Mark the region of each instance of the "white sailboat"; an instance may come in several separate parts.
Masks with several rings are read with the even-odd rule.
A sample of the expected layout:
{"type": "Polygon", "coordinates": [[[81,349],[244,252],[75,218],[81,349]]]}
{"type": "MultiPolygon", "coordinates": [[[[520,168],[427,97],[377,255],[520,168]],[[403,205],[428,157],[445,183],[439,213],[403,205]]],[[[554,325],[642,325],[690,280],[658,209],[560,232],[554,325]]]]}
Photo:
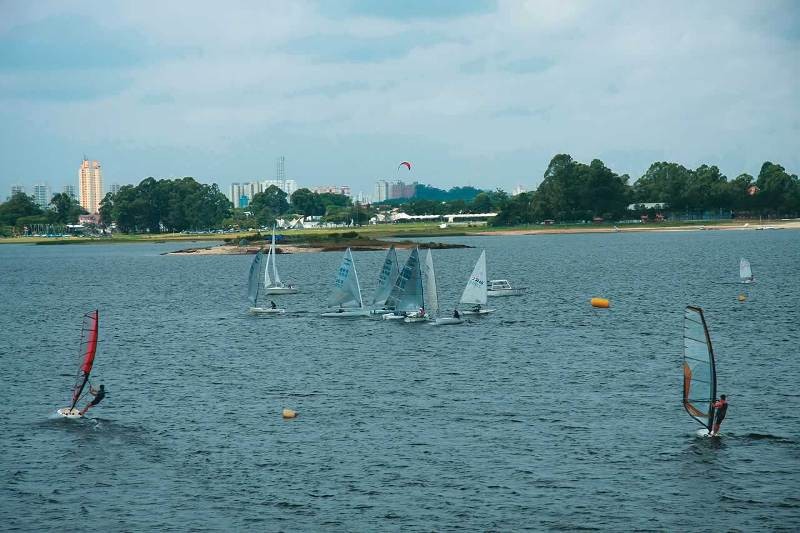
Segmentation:
{"type": "Polygon", "coordinates": [[[397,277],[390,293],[386,301],[386,307],[395,311],[392,313],[383,315],[384,320],[412,318],[408,322],[413,322],[425,320],[424,295],[418,248],[415,248],[411,253],[403,268],[397,277]]]}
{"type": "Polygon", "coordinates": [[[392,309],[388,308],[386,304],[393,287],[395,281],[399,274],[398,262],[395,248],[392,244],[388,251],[379,275],[377,286],[374,293],[371,305],[372,309],[371,314],[387,314],[392,312],[392,309]]]}
{"type": "Polygon", "coordinates": [[[487,314],[495,310],[486,308],[488,298],[487,289],[487,274],[485,249],[477,261],[460,299],[460,304],[470,305],[471,307],[462,311],[463,314],[472,315],[478,315],[487,314]]]}
{"type": "Polygon", "coordinates": [[[744,258],[740,258],[740,283],[747,284],[754,283],[754,278],[749,261],[744,258]]]}
{"type": "Polygon", "coordinates": [[[435,272],[431,250],[428,250],[424,267],[424,274],[425,282],[424,286],[428,301],[428,305],[427,309],[433,325],[442,325],[459,324],[463,322],[461,318],[457,316],[457,311],[452,317],[438,317],[439,311],[438,292],[436,282],[435,272]]]}
{"type": "Polygon", "coordinates": [[[275,231],[273,227],[271,246],[268,253],[264,270],[264,294],[295,294],[299,290],[292,284],[286,285],[282,282],[278,273],[276,264],[275,241],[275,231]],[[272,276],[270,276],[270,265],[272,269],[272,276]]]}
{"type": "Polygon", "coordinates": [[[335,310],[322,313],[321,317],[330,317],[345,318],[365,316],[369,315],[369,311],[364,307],[358,278],[350,247],[346,250],[339,268],[332,293],[328,303],[331,308],[335,308],[335,310]]]}
{"type": "Polygon", "coordinates": [[[259,297],[262,292],[261,274],[262,270],[261,266],[263,255],[263,251],[259,250],[254,259],[251,265],[248,283],[248,296],[251,306],[248,311],[252,314],[260,315],[285,314],[285,309],[278,308],[274,302],[270,301],[270,307],[258,307],[258,301],[259,297]]]}

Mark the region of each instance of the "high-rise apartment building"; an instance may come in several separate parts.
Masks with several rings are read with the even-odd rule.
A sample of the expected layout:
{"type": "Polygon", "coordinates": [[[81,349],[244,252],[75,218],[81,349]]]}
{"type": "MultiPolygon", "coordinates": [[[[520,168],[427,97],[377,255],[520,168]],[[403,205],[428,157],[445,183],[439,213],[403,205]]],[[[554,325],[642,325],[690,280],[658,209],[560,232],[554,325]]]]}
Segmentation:
{"type": "Polygon", "coordinates": [[[110,185],[109,193],[114,194],[114,195],[118,193],[122,186],[121,185],[117,183],[114,183],[110,185]]]}
{"type": "Polygon", "coordinates": [[[9,199],[18,193],[25,194],[25,189],[24,185],[23,185],[16,184],[11,186],[11,195],[10,193],[9,199]]]}
{"type": "Polygon", "coordinates": [[[378,180],[376,183],[373,198],[374,202],[381,202],[389,199],[389,185],[388,181],[384,180],[378,180]]]}
{"type": "Polygon", "coordinates": [[[62,192],[67,195],[74,200],[77,200],[77,196],[76,187],[75,185],[65,185],[62,192]]]}
{"type": "Polygon", "coordinates": [[[40,183],[33,186],[33,194],[34,200],[37,206],[42,209],[47,209],[49,205],[50,201],[52,197],[51,192],[49,185],[40,183]]]}
{"type": "Polygon", "coordinates": [[[103,197],[103,184],[101,166],[99,161],[90,161],[84,158],[79,169],[79,183],[80,205],[91,214],[97,214],[99,211],[99,204],[103,197]]]}
{"type": "Polygon", "coordinates": [[[289,196],[297,190],[297,185],[295,180],[288,179],[281,180],[280,178],[275,180],[265,180],[261,182],[262,191],[266,191],[269,187],[274,185],[283,191],[289,196]]]}

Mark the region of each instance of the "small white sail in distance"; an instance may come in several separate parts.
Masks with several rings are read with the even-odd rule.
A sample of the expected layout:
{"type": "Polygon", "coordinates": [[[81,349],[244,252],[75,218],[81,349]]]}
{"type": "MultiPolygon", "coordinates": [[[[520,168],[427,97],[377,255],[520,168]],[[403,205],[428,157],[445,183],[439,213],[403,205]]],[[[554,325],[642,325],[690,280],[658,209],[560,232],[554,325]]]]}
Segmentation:
{"type": "Polygon", "coordinates": [[[476,263],[472,273],[461,296],[460,303],[464,304],[485,306],[488,300],[487,289],[487,275],[485,249],[476,263]]]}
{"type": "Polygon", "coordinates": [[[753,281],[753,276],[751,268],[750,263],[747,259],[741,257],[740,262],[740,281],[743,283],[748,283],[753,281]]]}

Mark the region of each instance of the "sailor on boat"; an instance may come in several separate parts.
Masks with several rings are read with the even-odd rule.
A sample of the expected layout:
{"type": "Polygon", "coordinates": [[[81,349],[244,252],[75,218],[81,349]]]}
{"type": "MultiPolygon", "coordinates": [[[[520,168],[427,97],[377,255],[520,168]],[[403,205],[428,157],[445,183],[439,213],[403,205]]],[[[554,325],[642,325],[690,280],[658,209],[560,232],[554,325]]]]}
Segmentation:
{"type": "Polygon", "coordinates": [[[454,309],[453,318],[459,319],[460,317],[460,315],[457,309],[454,309]]]}
{"type": "Polygon", "coordinates": [[[79,412],[81,416],[85,414],[90,408],[99,404],[104,398],[106,394],[104,384],[100,384],[99,389],[94,389],[90,384],[89,393],[94,396],[94,397],[90,403],[86,405],[84,409],[79,412]]]}
{"type": "Polygon", "coordinates": [[[274,301],[270,300],[270,305],[271,309],[276,309],[277,307],[277,306],[274,301]]]}
{"type": "Polygon", "coordinates": [[[715,419],[713,429],[709,434],[709,436],[713,436],[718,434],[722,423],[726,415],[728,404],[726,399],[726,395],[721,395],[719,400],[718,400],[713,403],[713,407],[715,410],[715,419]]]}

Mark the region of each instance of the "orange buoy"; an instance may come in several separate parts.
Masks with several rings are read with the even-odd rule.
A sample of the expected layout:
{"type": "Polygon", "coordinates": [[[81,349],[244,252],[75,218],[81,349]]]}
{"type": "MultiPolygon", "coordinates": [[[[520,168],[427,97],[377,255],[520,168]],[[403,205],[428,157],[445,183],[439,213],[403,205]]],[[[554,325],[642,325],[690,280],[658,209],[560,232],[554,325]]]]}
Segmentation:
{"type": "Polygon", "coordinates": [[[591,298],[590,302],[593,307],[598,308],[609,308],[610,306],[610,302],[608,299],[604,298],[594,297],[595,298],[591,298]]]}
{"type": "Polygon", "coordinates": [[[282,412],[282,417],[285,419],[291,419],[296,417],[297,416],[297,412],[291,409],[286,409],[285,407],[282,412]]]}

